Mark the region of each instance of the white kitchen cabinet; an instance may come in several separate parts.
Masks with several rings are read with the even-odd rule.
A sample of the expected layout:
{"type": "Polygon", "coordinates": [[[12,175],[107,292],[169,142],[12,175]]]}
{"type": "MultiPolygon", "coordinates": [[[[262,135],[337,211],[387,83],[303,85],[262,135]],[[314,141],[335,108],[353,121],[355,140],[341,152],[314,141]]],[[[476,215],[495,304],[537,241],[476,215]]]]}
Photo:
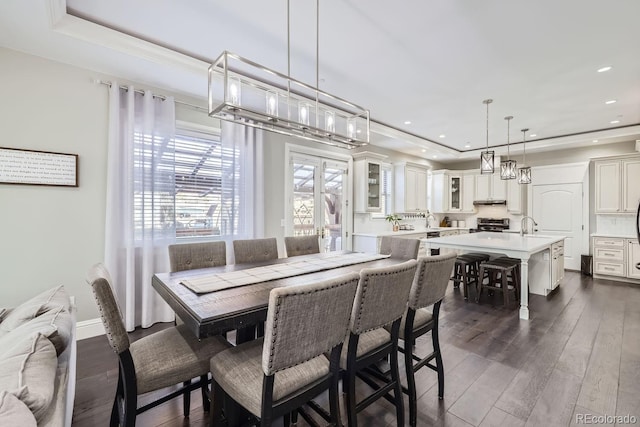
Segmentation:
{"type": "Polygon", "coordinates": [[[462,174],[461,195],[462,201],[461,212],[465,212],[472,213],[476,211],[473,204],[475,193],[474,195],[475,183],[475,174],[470,171],[466,171],[462,174]]]}
{"type": "MultiPolygon", "coordinates": [[[[491,199],[496,200],[506,200],[507,196],[507,189],[506,185],[508,180],[502,180],[498,171],[492,175],[491,199]]],[[[509,180],[514,182],[517,180],[509,180]]]]}
{"type": "Polygon", "coordinates": [[[625,277],[627,275],[625,245],[625,239],[610,237],[594,237],[593,241],[594,265],[594,274],[625,277]]]}
{"type": "Polygon", "coordinates": [[[635,213],[640,202],[640,159],[631,159],[629,160],[623,160],[621,169],[622,179],[622,212],[635,213]]]}
{"type": "Polygon", "coordinates": [[[497,172],[493,174],[483,174],[477,173],[475,176],[475,200],[505,200],[507,191],[506,188],[506,181],[500,179],[500,174],[497,172]]]}
{"type": "Polygon", "coordinates": [[[564,277],[564,241],[563,241],[552,244],[551,251],[552,262],[551,267],[551,289],[554,289],[560,284],[564,277]]]}
{"type": "Polygon", "coordinates": [[[430,173],[431,177],[431,211],[439,213],[454,213],[463,212],[474,213],[473,201],[475,200],[475,176],[474,171],[458,171],[438,170],[430,173]]]}
{"type": "Polygon", "coordinates": [[[595,177],[595,214],[621,213],[635,213],[640,201],[640,162],[640,158],[635,157],[633,158],[617,158],[602,160],[598,160],[594,162],[595,177]]]}
{"type": "Polygon", "coordinates": [[[405,163],[401,163],[394,166],[395,184],[395,211],[408,213],[411,212],[419,212],[427,210],[427,178],[428,170],[420,165],[416,165],[405,163]]]}
{"type": "Polygon", "coordinates": [[[512,214],[523,214],[524,198],[525,192],[522,190],[526,187],[518,183],[517,180],[508,180],[506,185],[507,187],[507,195],[506,199],[507,203],[507,211],[512,214]]]}
{"type": "Polygon", "coordinates": [[[635,279],[640,279],[640,269],[635,267],[640,264],[640,245],[637,240],[628,239],[627,242],[628,255],[627,270],[627,277],[635,279]]]}
{"type": "Polygon", "coordinates": [[[366,152],[353,154],[354,160],[353,166],[354,174],[354,212],[363,213],[370,212],[377,213],[381,212],[382,173],[382,160],[387,157],[376,153],[366,152]]]}
{"type": "Polygon", "coordinates": [[[478,173],[475,177],[475,200],[486,200],[490,199],[491,189],[492,175],[488,174],[482,174],[478,173]]]}

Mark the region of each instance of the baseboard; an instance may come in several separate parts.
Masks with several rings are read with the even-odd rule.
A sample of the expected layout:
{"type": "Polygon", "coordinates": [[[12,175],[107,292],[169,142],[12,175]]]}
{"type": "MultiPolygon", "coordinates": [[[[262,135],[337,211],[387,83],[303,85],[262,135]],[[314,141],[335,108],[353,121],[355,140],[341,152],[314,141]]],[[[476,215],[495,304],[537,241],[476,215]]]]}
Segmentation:
{"type": "Polygon", "coordinates": [[[94,319],[86,320],[77,322],[76,327],[76,336],[77,340],[81,340],[105,334],[105,330],[101,318],[96,318],[94,319]]]}

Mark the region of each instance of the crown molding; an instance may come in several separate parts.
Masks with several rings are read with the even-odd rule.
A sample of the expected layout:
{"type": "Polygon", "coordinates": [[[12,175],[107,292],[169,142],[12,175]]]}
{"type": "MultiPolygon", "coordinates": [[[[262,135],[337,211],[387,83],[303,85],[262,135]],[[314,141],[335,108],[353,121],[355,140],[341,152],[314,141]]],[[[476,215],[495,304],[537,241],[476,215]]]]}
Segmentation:
{"type": "Polygon", "coordinates": [[[144,59],[154,63],[179,67],[193,73],[206,73],[210,64],[205,61],[147,41],[73,15],[68,12],[66,0],[48,0],[51,29],[55,32],[98,45],[135,57],[144,59]]]}

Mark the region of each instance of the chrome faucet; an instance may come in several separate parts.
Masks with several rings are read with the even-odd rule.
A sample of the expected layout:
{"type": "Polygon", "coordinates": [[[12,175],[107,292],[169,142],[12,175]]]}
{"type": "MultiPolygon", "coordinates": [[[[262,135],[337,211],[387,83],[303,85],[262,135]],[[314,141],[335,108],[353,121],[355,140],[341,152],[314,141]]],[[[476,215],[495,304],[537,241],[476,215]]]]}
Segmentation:
{"type": "Polygon", "coordinates": [[[426,228],[430,228],[430,219],[433,219],[435,222],[436,220],[436,219],[434,215],[428,211],[427,210],[426,219],[426,228]]]}
{"type": "MultiPolygon", "coordinates": [[[[537,226],[538,225],[537,223],[532,217],[528,216],[524,216],[521,221],[521,227],[520,234],[522,237],[525,233],[526,220],[529,219],[533,222],[533,226],[537,226]]],[[[532,230],[532,234],[534,230],[532,230]]]]}

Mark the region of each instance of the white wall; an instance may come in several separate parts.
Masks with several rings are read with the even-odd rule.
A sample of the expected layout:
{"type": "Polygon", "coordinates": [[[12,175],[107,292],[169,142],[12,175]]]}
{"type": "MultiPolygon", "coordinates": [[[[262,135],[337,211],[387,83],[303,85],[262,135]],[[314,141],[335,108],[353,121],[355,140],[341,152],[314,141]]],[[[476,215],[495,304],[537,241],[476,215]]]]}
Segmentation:
{"type": "MultiPolygon", "coordinates": [[[[79,188],[0,184],[0,307],[11,307],[53,286],[63,284],[69,293],[75,296],[78,309],[78,321],[93,319],[99,316],[90,288],[85,282],[85,274],[90,266],[104,260],[104,238],[107,140],[108,118],[108,91],[105,85],[93,83],[95,79],[114,80],[113,77],[10,50],[0,48],[0,63],[3,74],[0,83],[0,128],[3,132],[0,146],[79,154],[79,188]]],[[[178,105],[176,109],[177,118],[215,127],[219,127],[219,122],[208,117],[205,113],[178,105]]],[[[186,101],[206,105],[206,100],[196,100],[179,97],[186,101]]],[[[160,89],[159,93],[171,95],[168,91],[160,89]]]]}
{"type": "Polygon", "coordinates": [[[0,84],[0,128],[3,134],[0,146],[79,154],[79,188],[0,184],[0,268],[2,280],[0,287],[0,305],[10,307],[46,289],[61,284],[77,299],[78,320],[94,318],[98,315],[88,286],[84,280],[86,270],[93,264],[103,259],[104,242],[105,190],[107,123],[107,93],[105,87],[92,82],[95,73],[0,48],[0,62],[3,74],[0,84]]]}

